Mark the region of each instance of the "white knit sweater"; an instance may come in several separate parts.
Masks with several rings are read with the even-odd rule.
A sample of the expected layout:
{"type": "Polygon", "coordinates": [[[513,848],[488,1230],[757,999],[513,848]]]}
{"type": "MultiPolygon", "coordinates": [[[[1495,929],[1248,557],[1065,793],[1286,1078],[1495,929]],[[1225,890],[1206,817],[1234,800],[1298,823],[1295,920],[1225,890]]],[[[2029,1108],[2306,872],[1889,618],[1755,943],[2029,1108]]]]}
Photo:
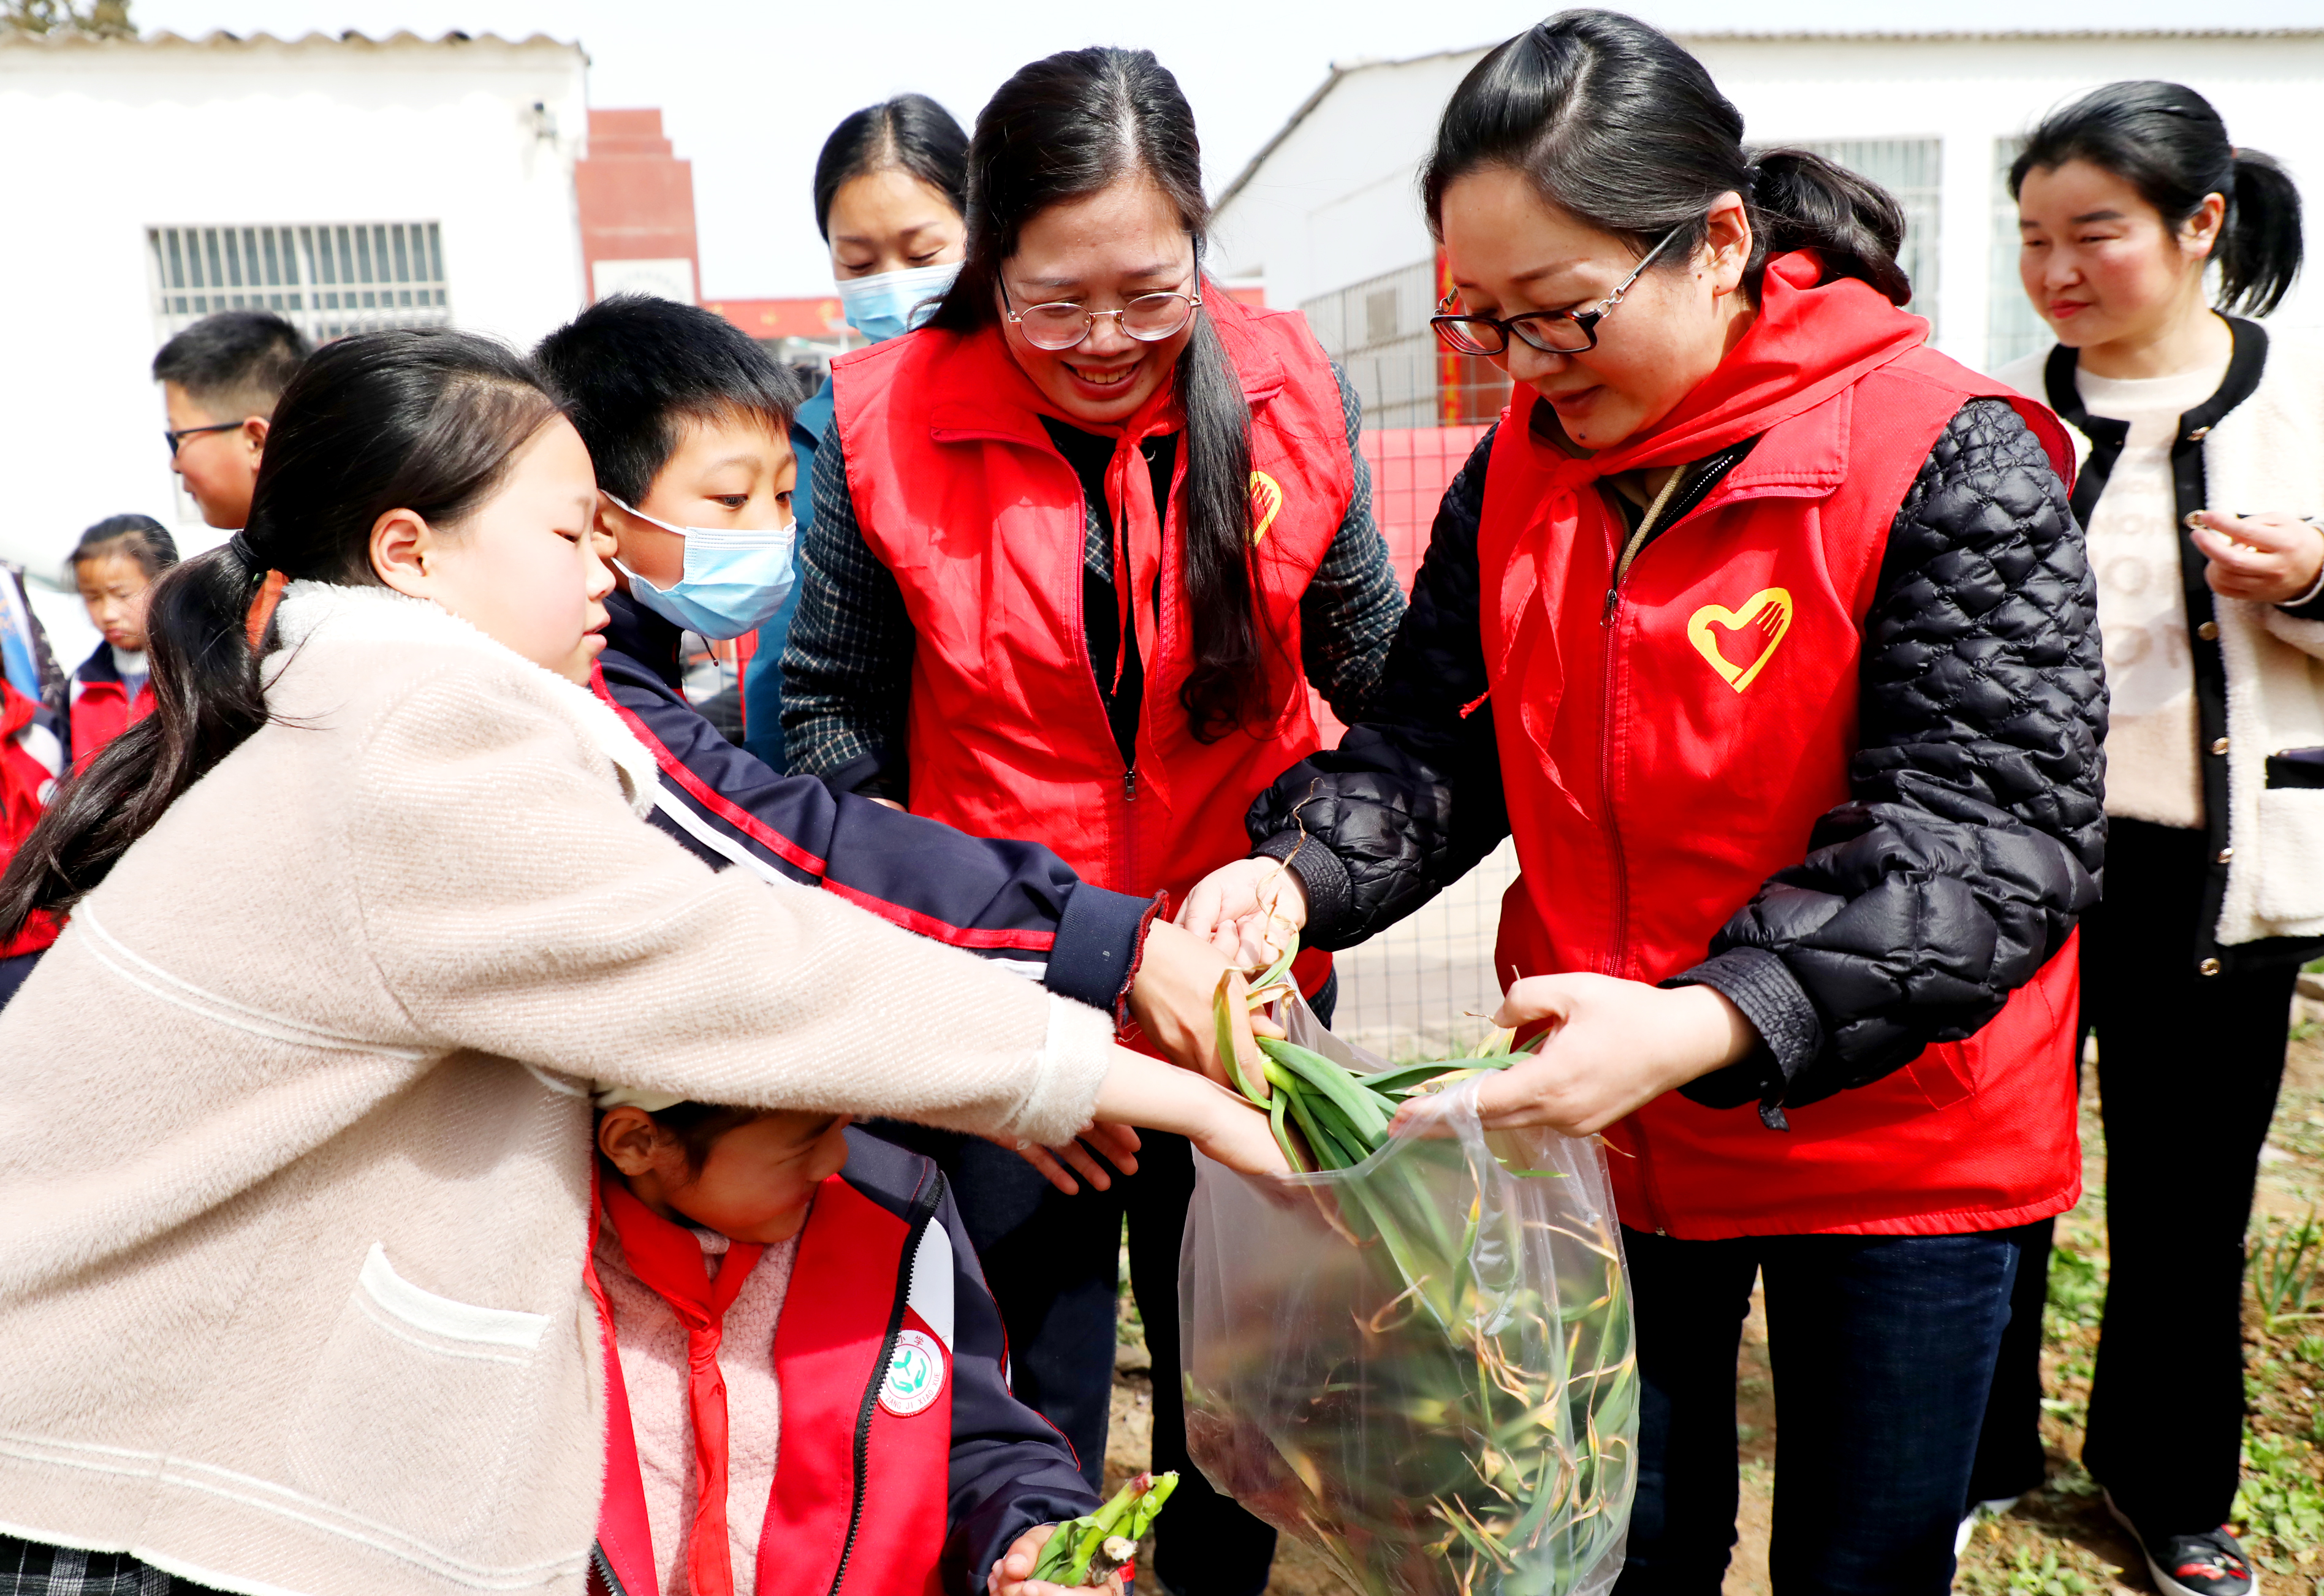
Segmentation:
{"type": "MultiPolygon", "coordinates": [[[[2324,789],[2266,788],[2265,755],[2288,749],[2324,747],[2324,623],[2294,619],[2273,605],[2218,597],[2214,602],[2227,684],[2230,860],[2228,881],[2215,936],[2227,946],[2272,936],[2324,935],[2324,789]]],[[[2324,347],[2311,337],[2271,331],[2262,377],[2255,392],[2215,425],[2202,444],[2208,507],[2236,513],[2280,511],[2301,516],[2324,515],[2324,347]]],[[[2047,348],[1999,369],[1997,379],[2043,403],[2047,348]]],[[[2079,461],[2088,454],[2088,439],[2070,427],[2079,461]]]]}
{"type": "Polygon", "coordinates": [[[87,899],[0,1023],[0,1534],[134,1555],[206,1584],[252,1593],[581,1591],[599,1502],[604,1430],[600,1337],[582,1279],[589,1241],[590,1076],[735,1103],[901,1115],[973,1131],[1062,1139],[1086,1121],[1104,1071],[1111,1021],[958,951],[911,936],[825,893],[712,872],[637,816],[654,783],[652,762],[598,700],[428,604],[381,590],[294,586],[281,604],[268,724],[181,798],[87,899]]]}

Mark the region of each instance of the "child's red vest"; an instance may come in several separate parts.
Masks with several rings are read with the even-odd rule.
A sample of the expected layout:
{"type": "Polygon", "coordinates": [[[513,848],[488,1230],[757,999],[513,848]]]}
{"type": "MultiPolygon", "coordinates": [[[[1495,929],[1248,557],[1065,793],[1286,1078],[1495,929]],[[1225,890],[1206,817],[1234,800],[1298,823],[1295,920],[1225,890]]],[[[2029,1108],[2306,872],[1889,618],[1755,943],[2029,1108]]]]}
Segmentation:
{"type": "MultiPolygon", "coordinates": [[[[948,1235],[936,1219],[936,1177],[931,1167],[908,1216],[899,1216],[835,1174],[821,1184],[800,1241],[774,1340],[773,1356],[783,1402],[777,1471],[759,1542],[756,1589],[761,1596],[942,1596],[938,1568],[947,1527],[952,1402],[921,1395],[950,1391],[952,1258],[948,1235]],[[892,1282],[894,1292],[865,1290],[866,1281],[892,1282]],[[921,1367],[913,1359],[940,1359],[942,1367],[921,1367]],[[923,1296],[940,1293],[923,1314],[923,1296]]],[[[609,1470],[598,1534],[599,1549],[627,1596],[657,1596],[659,1586],[631,1415],[605,1299],[592,1266],[588,1281],[604,1326],[609,1470]]],[[[755,1507],[734,1500],[728,1508],[737,1519],[755,1507]]]]}
{"type": "Polygon", "coordinates": [[[134,699],[114,665],[109,646],[101,641],[88,660],[82,665],[70,680],[69,705],[71,769],[83,770],[97,752],[152,710],[155,702],[150,677],[141,683],[134,699]]]}
{"type": "MultiPolygon", "coordinates": [[[[1583,970],[1655,983],[1701,962],[1711,937],[1776,870],[1799,863],[1816,819],[1850,798],[1862,630],[1897,506],[1951,416],[1978,395],[2010,399],[2069,480],[2072,454],[2051,413],[1924,347],[1924,326],[1854,281],[1817,286],[1814,258],[1794,254],[1770,263],[1760,318],[1724,363],[1648,438],[1584,462],[1529,432],[1527,402],[1505,416],[1490,457],[1480,540],[1486,653],[1508,809],[1524,875],[1506,897],[1497,963],[1505,976],[1583,970]],[[1761,440],[1695,510],[1646,544],[1609,600],[1625,531],[1595,484],[1599,473],[1697,460],[1753,435],[1761,440]]],[[[1886,1079],[1787,1112],[1790,1133],[1769,1130],[1750,1109],[1712,1110],[1670,1092],[1608,1130],[1613,1185],[1626,1224],[1686,1238],[1808,1232],[1936,1233],[2005,1227],[2063,1210],[2080,1195],[2074,1066],[2078,964],[2072,941],[1968,1041],[1932,1047],[1886,1079]]]]}
{"type": "MultiPolygon", "coordinates": [[[[1204,874],[1250,851],[1242,818],[1253,799],[1285,769],[1321,746],[1301,668],[1300,600],[1333,541],[1352,499],[1353,475],[1339,388],[1324,355],[1297,314],[1245,309],[1211,284],[1204,303],[1251,406],[1252,494],[1268,715],[1208,744],[1193,736],[1178,697],[1192,662],[1179,513],[1162,517],[1156,646],[1147,659],[1136,762],[1125,769],[1093,678],[1083,615],[1085,508],[1082,483],[1041,425],[1047,403],[1015,364],[995,328],[963,336],[927,328],[835,362],[833,390],[852,496],[866,544],[895,576],[917,633],[908,723],[910,808],[976,835],[1032,839],[1050,847],[1086,879],[1120,892],[1181,894],[1204,874]]],[[[1185,453],[1181,447],[1170,502],[1183,505],[1185,453]]],[[[1329,967],[1319,955],[1301,971],[1311,988],[1329,967]]]]}

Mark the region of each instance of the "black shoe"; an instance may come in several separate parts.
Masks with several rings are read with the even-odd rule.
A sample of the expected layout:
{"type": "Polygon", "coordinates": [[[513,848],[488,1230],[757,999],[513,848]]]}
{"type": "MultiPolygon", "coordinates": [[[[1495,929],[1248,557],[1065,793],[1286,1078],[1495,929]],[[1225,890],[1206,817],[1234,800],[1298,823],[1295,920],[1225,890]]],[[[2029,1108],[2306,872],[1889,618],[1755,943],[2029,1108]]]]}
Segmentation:
{"type": "Polygon", "coordinates": [[[2166,1536],[2151,1545],[2107,1493],[2106,1503],[2109,1512],[2138,1543],[2156,1587],[2167,1596],[2253,1596],[2255,1579],[2235,1537],[2225,1527],[2199,1534],[2166,1536]]]}

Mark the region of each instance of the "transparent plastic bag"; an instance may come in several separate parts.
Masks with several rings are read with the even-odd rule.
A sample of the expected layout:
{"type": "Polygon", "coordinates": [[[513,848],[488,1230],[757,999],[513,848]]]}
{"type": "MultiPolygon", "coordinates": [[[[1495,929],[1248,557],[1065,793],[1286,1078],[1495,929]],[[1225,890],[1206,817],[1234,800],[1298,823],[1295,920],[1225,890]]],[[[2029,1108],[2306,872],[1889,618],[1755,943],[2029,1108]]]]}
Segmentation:
{"type": "MultiPolygon", "coordinates": [[[[1484,1131],[1471,1080],[1425,1099],[1433,1119],[1351,1170],[1296,1176],[1286,1199],[1202,1157],[1182,1248],[1179,1305],[1189,1452],[1211,1482],[1268,1524],[1313,1545],[1363,1596],[1595,1596],[1614,1583],[1634,1487],[1637,1391],[1628,1287],[1600,1149],[1545,1130],[1484,1131]]],[[[1333,1036],[1295,999],[1286,1022],[1292,1039],[1363,1075],[1387,1065],[1333,1036]]]]}

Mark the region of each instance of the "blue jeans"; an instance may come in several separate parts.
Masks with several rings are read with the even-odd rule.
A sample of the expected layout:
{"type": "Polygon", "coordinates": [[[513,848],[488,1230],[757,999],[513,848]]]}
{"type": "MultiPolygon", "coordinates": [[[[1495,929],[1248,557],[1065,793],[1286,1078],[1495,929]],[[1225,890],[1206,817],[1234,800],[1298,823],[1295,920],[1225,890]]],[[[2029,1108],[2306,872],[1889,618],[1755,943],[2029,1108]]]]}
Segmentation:
{"type": "Polygon", "coordinates": [[[1966,1507],[1969,1480],[2015,1275],[2018,1232],[1923,1236],[1812,1235],[1685,1241],[1626,1229],[1624,1238],[1636,1297],[1642,1394],[1639,1483],[1618,1596],[1717,1596],[1737,1537],[1736,1372],[1740,1334],[1755,1277],[1764,1273],[1778,1441],[1771,1575],[1775,1591],[1941,1596],[1951,1585],[1953,1537],[1966,1507]]]}

